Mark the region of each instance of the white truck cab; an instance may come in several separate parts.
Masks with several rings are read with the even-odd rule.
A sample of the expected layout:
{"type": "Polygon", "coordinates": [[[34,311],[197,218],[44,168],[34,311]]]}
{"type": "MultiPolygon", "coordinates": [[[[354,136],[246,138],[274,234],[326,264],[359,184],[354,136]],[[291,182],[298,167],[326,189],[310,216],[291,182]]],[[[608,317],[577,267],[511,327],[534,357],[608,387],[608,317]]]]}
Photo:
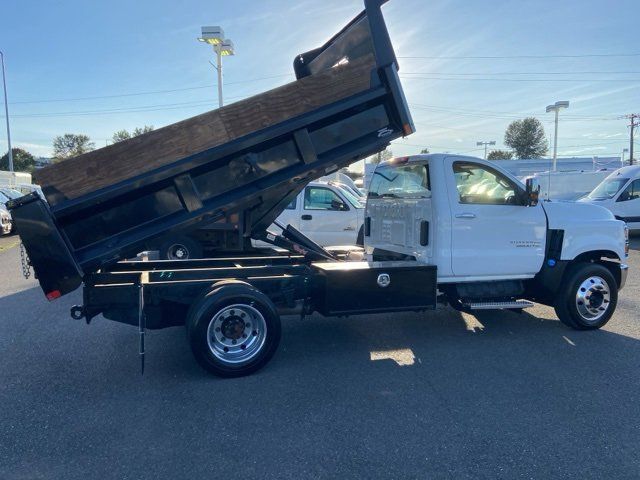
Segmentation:
{"type": "Polygon", "coordinates": [[[611,211],[616,218],[625,222],[631,230],[636,230],[640,229],[640,165],[634,165],[621,168],[615,171],[605,179],[588,195],[579,201],[604,207],[611,211]]]}
{"type": "MultiPolygon", "coordinates": [[[[333,182],[310,182],[286,208],[278,217],[276,221],[283,225],[291,225],[318,244],[323,246],[348,245],[362,244],[362,227],[364,219],[364,205],[359,197],[355,196],[351,191],[333,182]]],[[[270,230],[277,231],[275,227],[271,225],[270,230]]]]}
{"type": "Polygon", "coordinates": [[[471,157],[442,154],[431,154],[397,158],[380,164],[374,172],[369,186],[364,225],[365,252],[369,260],[406,259],[437,266],[439,288],[453,306],[465,310],[488,308],[520,308],[530,305],[530,300],[553,305],[562,321],[575,328],[597,328],[607,322],[614,310],[618,291],[624,284],[628,267],[624,263],[628,250],[628,229],[606,209],[585,203],[539,202],[532,185],[527,187],[506,171],[491,162],[471,157]]]}

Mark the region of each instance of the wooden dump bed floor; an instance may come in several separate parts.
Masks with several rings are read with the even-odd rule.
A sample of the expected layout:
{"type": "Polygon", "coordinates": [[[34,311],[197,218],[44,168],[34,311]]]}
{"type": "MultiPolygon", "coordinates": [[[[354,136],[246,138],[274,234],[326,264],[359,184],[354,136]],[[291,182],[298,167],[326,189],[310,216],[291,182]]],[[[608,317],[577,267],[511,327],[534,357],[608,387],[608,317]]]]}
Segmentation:
{"type": "Polygon", "coordinates": [[[115,184],[241,137],[356,94],[370,88],[370,77],[375,61],[371,55],[348,63],[215,110],[187,119],[130,139],[48,166],[34,173],[34,182],[41,186],[49,203],[53,206],[115,184]]]}

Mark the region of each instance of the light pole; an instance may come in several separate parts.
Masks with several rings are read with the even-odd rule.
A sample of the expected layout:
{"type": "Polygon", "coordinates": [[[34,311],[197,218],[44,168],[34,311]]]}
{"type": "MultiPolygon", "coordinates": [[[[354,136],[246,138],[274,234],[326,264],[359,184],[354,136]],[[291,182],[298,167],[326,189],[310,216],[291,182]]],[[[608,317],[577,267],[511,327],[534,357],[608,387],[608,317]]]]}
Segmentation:
{"type": "Polygon", "coordinates": [[[224,32],[222,28],[218,26],[203,26],[201,29],[201,36],[198,40],[213,46],[217,61],[216,65],[212,64],[217,71],[218,85],[218,91],[219,107],[223,107],[223,85],[222,62],[222,57],[235,55],[234,45],[232,41],[224,38],[224,32]]]}
{"type": "Polygon", "coordinates": [[[477,146],[484,146],[484,157],[485,161],[487,157],[487,148],[489,145],[493,146],[497,143],[494,141],[478,141],[477,144],[477,146]]]}
{"type": "Polygon", "coordinates": [[[567,108],[569,107],[569,101],[559,101],[552,105],[548,105],[546,108],[546,112],[548,113],[552,111],[555,112],[555,128],[554,139],[553,162],[553,171],[557,171],[557,145],[558,129],[558,125],[559,113],[560,109],[567,108]]]}
{"type": "Polygon", "coordinates": [[[5,111],[6,125],[7,135],[8,151],[8,155],[9,171],[12,172],[14,171],[12,151],[10,132],[9,117],[8,106],[7,93],[5,72],[4,59],[4,55],[2,51],[0,51],[0,59],[2,67],[3,86],[4,94],[5,111]]]}

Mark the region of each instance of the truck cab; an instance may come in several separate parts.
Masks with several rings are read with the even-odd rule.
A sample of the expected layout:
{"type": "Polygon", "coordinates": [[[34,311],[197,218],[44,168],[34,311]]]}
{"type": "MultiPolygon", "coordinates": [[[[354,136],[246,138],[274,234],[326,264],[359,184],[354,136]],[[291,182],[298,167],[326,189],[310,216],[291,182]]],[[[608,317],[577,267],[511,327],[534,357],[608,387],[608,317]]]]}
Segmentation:
{"type": "MultiPolygon", "coordinates": [[[[534,300],[553,305],[560,293],[563,299],[580,296],[583,281],[606,282],[606,292],[622,288],[626,274],[625,260],[628,247],[628,229],[606,209],[590,204],[563,202],[537,202],[534,192],[509,173],[491,162],[471,157],[441,154],[432,154],[393,159],[378,166],[372,176],[367,201],[364,232],[365,252],[370,260],[410,259],[437,266],[439,288],[446,293],[454,306],[484,305],[489,304],[511,306],[519,299],[534,300]],[[564,280],[578,275],[568,291],[564,280]],[[608,272],[606,280],[595,273],[602,271],[600,266],[608,272]]],[[[610,298],[593,303],[600,313],[609,310],[610,298]]],[[[605,317],[588,314],[588,322],[605,317]]],[[[564,316],[568,322],[575,323],[576,318],[564,316]]],[[[570,305],[579,308],[575,299],[570,305]]]]}

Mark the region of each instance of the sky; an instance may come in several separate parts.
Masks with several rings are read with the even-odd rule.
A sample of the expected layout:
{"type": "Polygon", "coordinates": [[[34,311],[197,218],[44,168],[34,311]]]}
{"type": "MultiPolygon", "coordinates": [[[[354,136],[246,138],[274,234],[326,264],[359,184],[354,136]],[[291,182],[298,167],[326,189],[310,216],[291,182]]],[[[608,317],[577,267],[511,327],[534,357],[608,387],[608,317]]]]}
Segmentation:
{"type": "MultiPolygon", "coordinates": [[[[115,131],[147,125],[163,126],[217,107],[216,72],[208,62],[215,60],[210,47],[197,41],[201,25],[221,25],[235,44],[237,55],[224,59],[224,97],[227,104],[294,80],[292,65],[295,55],[321,45],[363,9],[363,0],[215,0],[65,1],[1,0],[0,48],[5,56],[12,144],[40,156],[50,156],[53,137],[69,132],[88,134],[99,148],[107,144],[115,131]]],[[[558,156],[619,156],[630,140],[625,114],[640,113],[640,0],[503,1],[499,0],[390,0],[383,9],[400,66],[400,75],[418,132],[391,144],[394,155],[414,154],[427,147],[431,152],[451,152],[482,156],[478,141],[496,141],[501,149],[505,129],[512,120],[535,115],[543,124],[549,140],[553,133],[553,114],[545,112],[545,106],[559,100],[570,100],[570,109],[561,111],[558,141],[558,156]]],[[[0,128],[0,153],[7,150],[6,135],[0,128]]],[[[635,148],[640,149],[640,133],[635,148]]]]}

